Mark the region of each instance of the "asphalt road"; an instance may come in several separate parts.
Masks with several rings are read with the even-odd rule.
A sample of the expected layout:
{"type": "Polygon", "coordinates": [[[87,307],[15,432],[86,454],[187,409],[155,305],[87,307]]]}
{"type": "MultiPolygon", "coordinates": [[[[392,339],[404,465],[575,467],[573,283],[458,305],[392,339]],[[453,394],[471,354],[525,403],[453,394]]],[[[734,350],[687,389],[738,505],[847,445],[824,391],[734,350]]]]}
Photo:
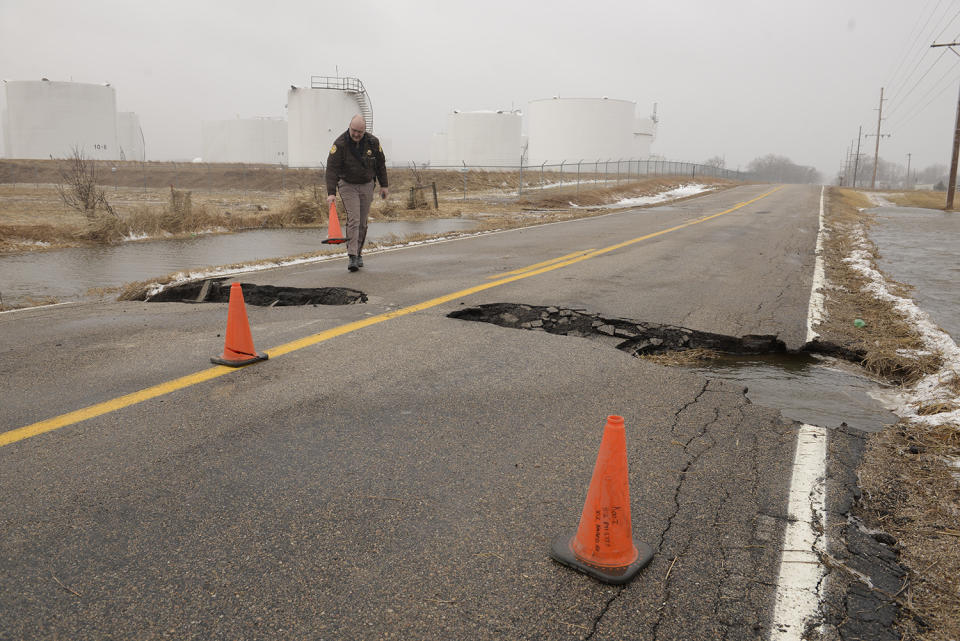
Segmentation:
{"type": "Polygon", "coordinates": [[[362,271],[350,275],[341,260],[245,275],[237,281],[292,287],[345,286],[365,291],[368,303],[348,306],[246,307],[254,342],[271,359],[243,369],[211,368],[208,358],[222,352],[226,304],[100,303],[0,314],[0,440],[0,621],[0,639],[202,638],[207,639],[750,639],[766,637],[775,590],[796,428],[772,409],[751,404],[737,387],[638,360],[601,342],[446,318],[454,310],[492,301],[554,306],[733,335],[771,333],[797,348],[804,341],[816,242],[819,187],[751,185],[660,207],[370,254],[362,271]],[[654,547],[654,560],[627,586],[605,586],[549,559],[550,539],[576,529],[607,414],[626,419],[634,536],[654,547]],[[578,252],[570,258],[518,273],[509,272],[578,252]],[[151,389],[145,401],[120,397],[151,389]]]}

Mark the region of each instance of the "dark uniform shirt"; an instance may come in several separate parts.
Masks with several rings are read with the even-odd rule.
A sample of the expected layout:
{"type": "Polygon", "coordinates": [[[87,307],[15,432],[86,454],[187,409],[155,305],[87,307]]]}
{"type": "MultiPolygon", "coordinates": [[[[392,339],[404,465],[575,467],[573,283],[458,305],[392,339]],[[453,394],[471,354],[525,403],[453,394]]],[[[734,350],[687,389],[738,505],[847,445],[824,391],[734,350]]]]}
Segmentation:
{"type": "Polygon", "coordinates": [[[339,179],[352,184],[365,184],[376,178],[382,188],[388,186],[384,154],[379,140],[372,134],[366,132],[358,143],[351,140],[348,129],[335,140],[328,156],[326,171],[326,183],[328,195],[335,195],[339,179]]]}

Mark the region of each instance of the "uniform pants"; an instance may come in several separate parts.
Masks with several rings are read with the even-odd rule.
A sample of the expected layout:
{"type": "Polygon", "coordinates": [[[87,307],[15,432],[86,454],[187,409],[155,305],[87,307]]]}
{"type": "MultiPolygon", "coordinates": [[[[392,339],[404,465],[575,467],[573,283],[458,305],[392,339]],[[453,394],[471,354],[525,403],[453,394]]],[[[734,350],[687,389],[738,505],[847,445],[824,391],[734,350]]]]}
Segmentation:
{"type": "Polygon", "coordinates": [[[356,256],[361,255],[367,231],[369,211],[372,203],[375,183],[371,181],[367,183],[359,184],[350,183],[340,180],[338,186],[345,210],[346,218],[347,251],[348,255],[356,256]]]}

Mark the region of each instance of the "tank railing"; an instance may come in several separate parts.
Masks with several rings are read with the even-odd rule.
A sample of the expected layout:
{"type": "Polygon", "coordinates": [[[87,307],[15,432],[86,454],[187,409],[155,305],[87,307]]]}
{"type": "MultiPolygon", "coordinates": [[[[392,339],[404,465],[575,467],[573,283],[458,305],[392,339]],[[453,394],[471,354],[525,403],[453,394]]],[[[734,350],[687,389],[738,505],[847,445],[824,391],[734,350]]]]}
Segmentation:
{"type": "Polygon", "coordinates": [[[362,93],[366,93],[365,88],[361,80],[357,78],[347,77],[311,76],[311,88],[316,89],[332,89],[362,93]]]}
{"type": "Polygon", "coordinates": [[[349,77],[311,76],[311,89],[331,89],[350,92],[357,94],[358,105],[361,113],[365,120],[368,131],[373,131],[373,114],[372,103],[361,80],[357,78],[349,77]]]}

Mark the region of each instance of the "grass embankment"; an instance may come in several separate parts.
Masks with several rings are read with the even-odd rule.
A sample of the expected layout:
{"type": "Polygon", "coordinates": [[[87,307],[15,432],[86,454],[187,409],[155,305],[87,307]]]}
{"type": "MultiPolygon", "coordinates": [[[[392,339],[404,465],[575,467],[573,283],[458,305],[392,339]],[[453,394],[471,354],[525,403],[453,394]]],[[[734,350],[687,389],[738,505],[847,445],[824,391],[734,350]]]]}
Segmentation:
{"type": "MultiPolygon", "coordinates": [[[[0,253],[117,242],[127,239],[182,237],[200,233],[236,231],[255,228],[317,227],[326,225],[327,210],[323,171],[293,170],[269,166],[203,165],[162,163],[97,163],[101,189],[116,215],[101,210],[94,215],[68,208],[56,188],[63,181],[61,161],[0,161],[0,179],[19,182],[0,183],[0,253]],[[115,164],[119,171],[109,172],[115,164]]],[[[372,219],[401,219],[460,216],[477,218],[483,228],[502,228],[565,217],[538,211],[544,209],[570,209],[572,204],[587,208],[641,195],[652,195],[693,180],[675,176],[640,177],[580,175],[581,185],[549,186],[555,183],[577,181],[575,173],[499,171],[421,171],[410,169],[390,169],[391,195],[386,201],[376,200],[371,212],[372,219]]],[[[695,182],[722,185],[733,184],[723,179],[699,178],[695,182]]],[[[590,212],[570,212],[566,217],[586,215],[590,212]]]]}
{"type": "MultiPolygon", "coordinates": [[[[857,475],[864,495],[856,513],[868,527],[884,530],[896,539],[901,562],[907,568],[909,583],[896,597],[907,614],[899,623],[905,639],[940,641],[960,639],[960,485],[945,462],[960,457],[960,425],[927,426],[903,419],[895,425],[870,437],[857,475]]],[[[859,210],[875,206],[861,193],[837,188],[830,189],[824,252],[827,281],[827,320],[816,329],[824,339],[846,345],[865,354],[863,366],[881,378],[895,384],[910,385],[922,377],[940,371],[942,363],[936,355],[928,354],[921,338],[892,303],[878,299],[865,289],[869,281],[844,260],[859,250],[875,258],[878,250],[865,236],[873,216],[859,210]],[[863,328],[854,327],[856,317],[866,322],[863,328]]],[[[949,407],[917,407],[920,414],[934,414],[949,407]]],[[[960,378],[954,377],[949,383],[960,396],[960,378]]],[[[907,294],[907,287],[894,284],[899,296],[907,294]]]]}
{"type": "MultiPolygon", "coordinates": [[[[907,207],[913,207],[944,210],[946,203],[946,192],[940,191],[906,191],[904,192],[886,192],[882,194],[886,199],[898,206],[907,207]]],[[[960,200],[955,200],[956,204],[960,204],[960,200]]]]}

